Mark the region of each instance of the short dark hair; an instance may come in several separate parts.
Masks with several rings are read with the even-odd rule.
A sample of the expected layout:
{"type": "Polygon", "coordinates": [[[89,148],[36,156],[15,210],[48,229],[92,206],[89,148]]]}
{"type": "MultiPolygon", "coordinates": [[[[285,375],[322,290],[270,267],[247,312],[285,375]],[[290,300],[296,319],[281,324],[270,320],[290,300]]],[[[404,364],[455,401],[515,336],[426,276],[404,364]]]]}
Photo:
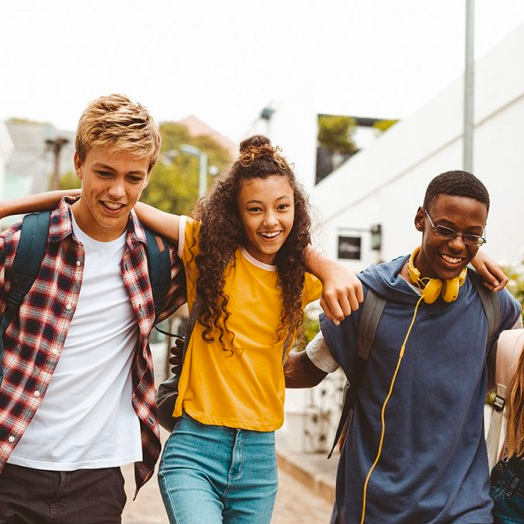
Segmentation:
{"type": "Polygon", "coordinates": [[[490,200],[488,191],[482,182],[472,174],[468,172],[459,170],[454,170],[443,173],[435,177],[428,185],[424,199],[424,208],[428,210],[440,194],[472,198],[486,205],[488,212],[490,205],[490,200]]]}

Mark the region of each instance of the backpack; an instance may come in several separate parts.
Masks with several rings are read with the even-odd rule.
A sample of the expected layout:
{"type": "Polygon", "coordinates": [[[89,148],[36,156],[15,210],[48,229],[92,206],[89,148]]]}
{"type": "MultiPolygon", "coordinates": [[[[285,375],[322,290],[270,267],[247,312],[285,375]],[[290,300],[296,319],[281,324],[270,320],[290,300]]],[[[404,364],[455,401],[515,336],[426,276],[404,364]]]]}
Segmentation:
{"type": "MultiPolygon", "coordinates": [[[[387,301],[369,288],[363,304],[357,331],[357,354],[358,358],[355,373],[356,381],[352,384],[347,380],[344,388],[342,409],[339,422],[328,458],[330,458],[338,443],[342,444],[348,431],[352,418],[360,381],[364,371],[376,333],[377,327],[387,301]]],[[[486,357],[488,361],[489,384],[493,384],[496,355],[496,349],[495,338],[499,324],[500,314],[500,306],[497,293],[489,291],[483,284],[480,276],[473,270],[469,268],[468,272],[479,296],[488,322],[488,334],[486,348],[486,357]]]]}
{"type": "Polygon", "coordinates": [[[495,384],[496,388],[489,428],[486,438],[489,468],[490,472],[505,451],[504,441],[505,433],[505,421],[503,417],[507,394],[507,390],[514,374],[517,370],[520,357],[524,347],[524,328],[502,331],[497,342],[495,369],[495,384]]]}
{"type": "MultiPolygon", "coordinates": [[[[6,299],[6,304],[0,327],[0,385],[3,377],[2,361],[3,353],[3,336],[8,326],[16,315],[25,296],[31,288],[38,275],[44,255],[47,241],[50,221],[50,211],[27,214],[23,219],[20,238],[13,264],[10,270],[11,290],[6,299]]],[[[156,238],[160,238],[166,244],[165,240],[144,227],[147,241],[147,256],[150,282],[153,296],[156,316],[160,312],[170,287],[171,279],[171,259],[167,248],[160,251],[156,238]]]]}

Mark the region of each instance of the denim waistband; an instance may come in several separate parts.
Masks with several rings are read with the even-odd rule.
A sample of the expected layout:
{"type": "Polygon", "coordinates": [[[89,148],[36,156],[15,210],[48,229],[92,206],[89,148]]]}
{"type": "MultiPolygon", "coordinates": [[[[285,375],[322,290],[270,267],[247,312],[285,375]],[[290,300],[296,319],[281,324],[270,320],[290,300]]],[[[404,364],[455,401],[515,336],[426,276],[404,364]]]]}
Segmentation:
{"type": "Polygon", "coordinates": [[[510,468],[515,474],[517,476],[524,480],[524,461],[522,457],[510,457],[512,458],[507,459],[507,463],[510,468]]]}

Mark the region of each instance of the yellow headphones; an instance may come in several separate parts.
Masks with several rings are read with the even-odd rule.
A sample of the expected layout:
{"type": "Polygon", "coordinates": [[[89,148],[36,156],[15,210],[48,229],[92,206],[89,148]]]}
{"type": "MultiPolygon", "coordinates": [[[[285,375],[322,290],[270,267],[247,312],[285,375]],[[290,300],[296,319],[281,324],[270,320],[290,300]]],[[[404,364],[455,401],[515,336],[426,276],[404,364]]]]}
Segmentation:
{"type": "Polygon", "coordinates": [[[436,278],[422,278],[419,270],[414,265],[415,258],[421,249],[418,246],[411,255],[408,264],[408,270],[411,281],[421,289],[424,302],[428,304],[433,304],[441,295],[445,302],[451,302],[456,300],[459,293],[459,289],[463,284],[466,278],[467,272],[466,266],[457,277],[443,281],[436,278]]]}

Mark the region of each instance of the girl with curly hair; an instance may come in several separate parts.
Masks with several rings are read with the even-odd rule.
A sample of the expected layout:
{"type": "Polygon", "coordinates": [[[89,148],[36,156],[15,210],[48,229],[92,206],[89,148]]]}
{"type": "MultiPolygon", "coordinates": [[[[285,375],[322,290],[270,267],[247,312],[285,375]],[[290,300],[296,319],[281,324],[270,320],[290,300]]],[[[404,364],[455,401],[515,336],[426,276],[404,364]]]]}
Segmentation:
{"type": "Polygon", "coordinates": [[[285,382],[282,365],[300,326],[305,305],[320,297],[321,282],[309,273],[310,233],[311,223],[306,196],[300,187],[290,166],[265,136],[257,135],[241,142],[239,158],[215,182],[208,195],[199,201],[192,218],[169,215],[142,204],[135,209],[145,224],[178,244],[178,253],[185,266],[189,310],[198,302],[199,314],[189,342],[179,383],[179,395],[174,411],[175,427],[165,445],[158,474],[162,495],[171,522],[179,524],[222,523],[266,524],[270,522],[277,488],[277,474],[274,433],[282,424],[285,382]]]}

